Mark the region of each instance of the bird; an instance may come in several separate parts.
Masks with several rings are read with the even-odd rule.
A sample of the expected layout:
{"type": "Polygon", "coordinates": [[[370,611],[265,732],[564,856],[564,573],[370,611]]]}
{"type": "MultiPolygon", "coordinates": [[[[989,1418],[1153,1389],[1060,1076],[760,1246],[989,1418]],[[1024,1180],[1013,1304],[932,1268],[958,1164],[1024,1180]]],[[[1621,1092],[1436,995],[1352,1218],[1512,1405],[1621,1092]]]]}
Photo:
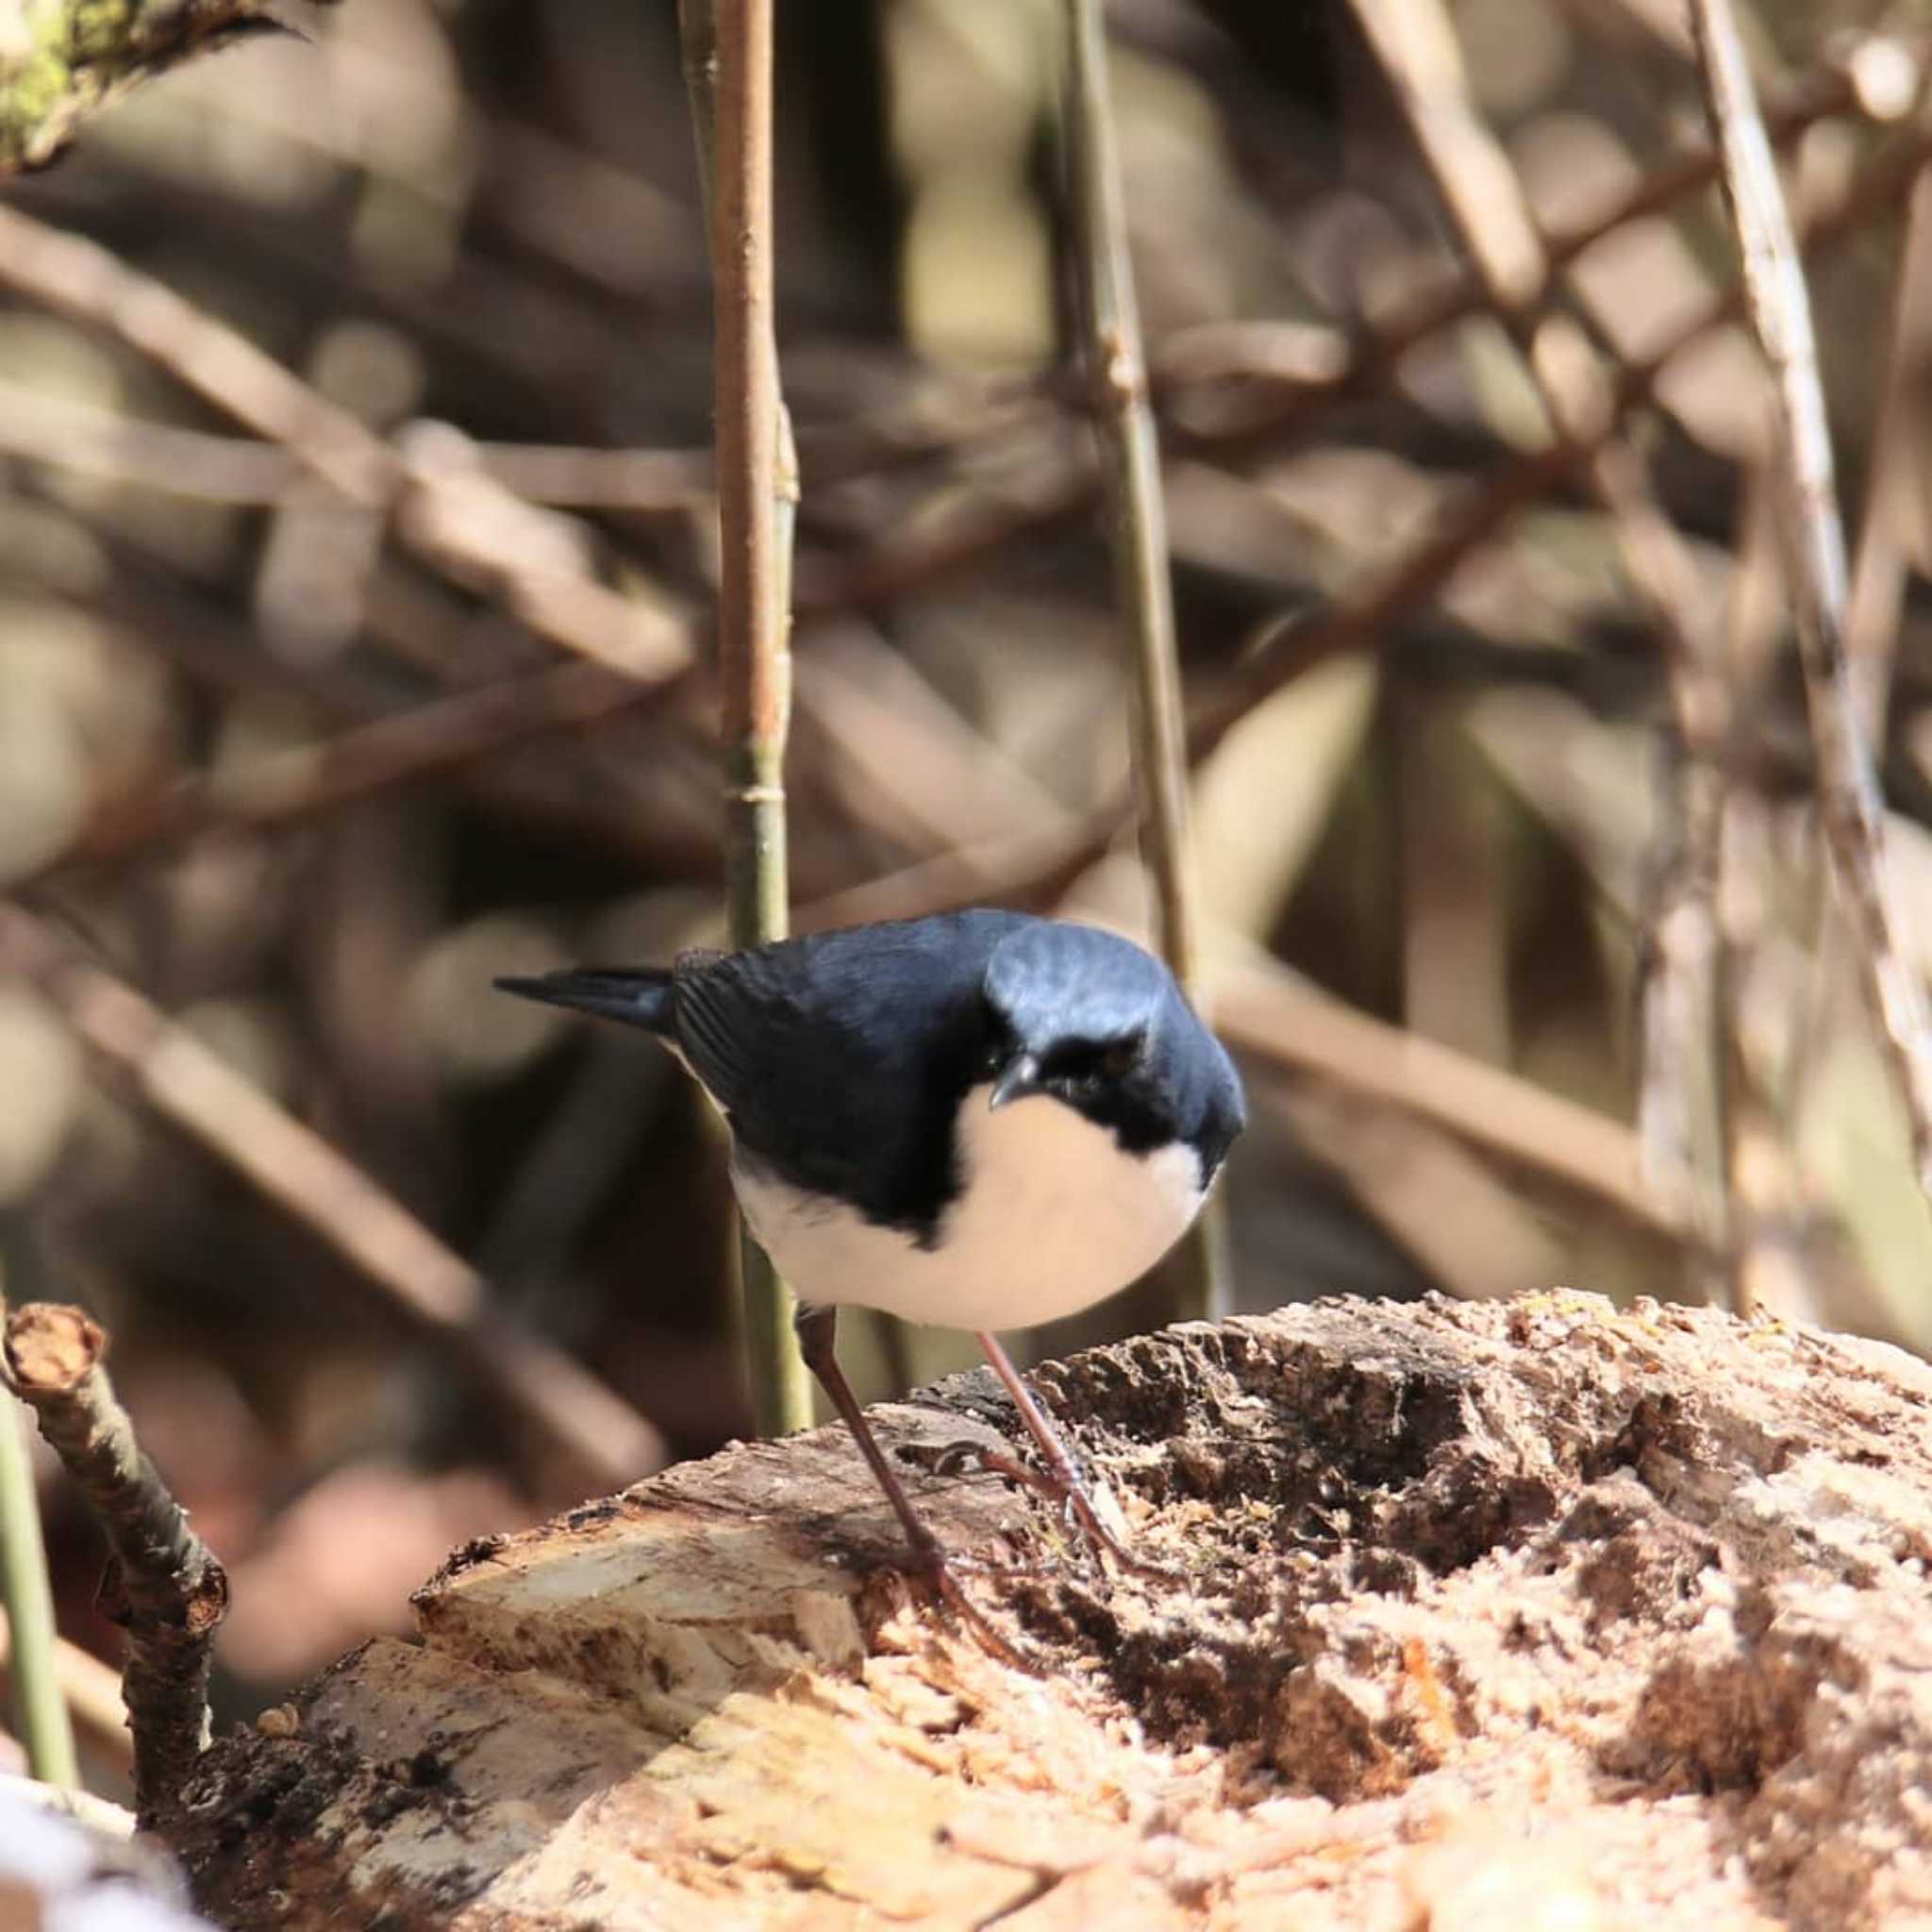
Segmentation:
{"type": "Polygon", "coordinates": [[[1246,1118],[1242,1086],[1233,1062],[1161,961],[1125,937],[1088,924],[991,908],[829,930],[731,952],[686,950],[669,967],[577,968],[494,981],[502,991],[641,1028],[671,1051],[702,1088],[730,1128],[730,1178],[746,1224],[795,1292],[800,1352],[848,1427],[937,1593],[986,1632],[878,1443],[835,1357],[837,1309],[855,1305],[974,1333],[1046,1461],[1044,1478],[992,1455],[980,1460],[1059,1497],[1088,1540],[1131,1566],[1136,1561],[1097,1516],[1076,1464],[1008,1357],[997,1333],[1073,1315],[1124,1288],[1160,1258],[1197,1217],[1246,1118]]]}

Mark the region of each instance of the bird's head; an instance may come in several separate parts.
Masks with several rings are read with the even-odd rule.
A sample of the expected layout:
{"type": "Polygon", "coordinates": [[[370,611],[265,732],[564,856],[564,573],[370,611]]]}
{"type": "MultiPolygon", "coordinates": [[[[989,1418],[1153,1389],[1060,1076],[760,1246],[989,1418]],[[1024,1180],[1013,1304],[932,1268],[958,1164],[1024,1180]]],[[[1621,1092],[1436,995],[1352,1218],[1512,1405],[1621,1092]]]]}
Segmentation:
{"type": "Polygon", "coordinates": [[[1129,1152],[1145,1152],[1181,1139],[1196,1143],[1210,1172],[1243,1122],[1240,1084],[1224,1052],[1191,1010],[1167,968],[1132,941],[1093,927],[1042,921],[1015,930],[992,953],[983,980],[989,1041],[983,1071],[994,1109],[1033,1096],[1055,1099],[1110,1131],[1129,1152]]]}

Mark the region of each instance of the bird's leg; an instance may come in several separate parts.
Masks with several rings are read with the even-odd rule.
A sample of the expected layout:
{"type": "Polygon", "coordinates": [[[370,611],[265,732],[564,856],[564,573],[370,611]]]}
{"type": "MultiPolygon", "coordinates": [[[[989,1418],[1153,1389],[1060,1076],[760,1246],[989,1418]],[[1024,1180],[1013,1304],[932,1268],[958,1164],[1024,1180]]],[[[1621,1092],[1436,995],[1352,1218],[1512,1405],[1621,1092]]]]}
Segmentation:
{"type": "Polygon", "coordinates": [[[934,1533],[919,1517],[900,1478],[887,1459],[835,1356],[836,1308],[800,1306],[793,1322],[803,1359],[826,1391],[902,1525],[912,1550],[916,1568],[927,1579],[936,1595],[962,1620],[988,1649],[1014,1667],[1029,1671],[1034,1668],[971,1602],[954,1576],[944,1551],[934,1533]]]}
{"type": "Polygon", "coordinates": [[[1159,1581],[1176,1581],[1174,1574],[1133,1554],[1099,1517],[1073,1453],[1054,1427],[994,1334],[978,1330],[975,1336],[992,1369],[1013,1400],[1024,1424],[1039,1447],[1047,1467],[1044,1481],[1017,1465],[1003,1466],[1005,1458],[980,1457],[986,1466],[1018,1478],[1059,1500],[1090,1544],[1110,1556],[1128,1573],[1159,1581]]]}

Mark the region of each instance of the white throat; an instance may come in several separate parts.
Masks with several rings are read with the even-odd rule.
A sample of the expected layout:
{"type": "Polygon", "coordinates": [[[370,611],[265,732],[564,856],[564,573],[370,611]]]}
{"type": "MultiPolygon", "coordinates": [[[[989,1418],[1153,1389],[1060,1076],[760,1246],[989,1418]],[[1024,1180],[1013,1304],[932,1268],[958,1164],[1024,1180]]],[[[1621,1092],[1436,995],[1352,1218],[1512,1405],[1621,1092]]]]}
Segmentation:
{"type": "Polygon", "coordinates": [[[852,1209],[817,1199],[733,1161],[735,1186],[751,1227],[804,1301],[876,1307],[915,1322],[976,1330],[1025,1327],[1074,1313],[1128,1285],[1159,1258],[1192,1221],[1205,1197],[1196,1154],[1182,1143],[1141,1157],[1124,1153],[1111,1134],[1053,1097],[1032,1096],[992,1110],[987,1085],[965,1096],[957,1130],[962,1191],[947,1209],[932,1251],[920,1250],[906,1235],[869,1224],[852,1209]]]}

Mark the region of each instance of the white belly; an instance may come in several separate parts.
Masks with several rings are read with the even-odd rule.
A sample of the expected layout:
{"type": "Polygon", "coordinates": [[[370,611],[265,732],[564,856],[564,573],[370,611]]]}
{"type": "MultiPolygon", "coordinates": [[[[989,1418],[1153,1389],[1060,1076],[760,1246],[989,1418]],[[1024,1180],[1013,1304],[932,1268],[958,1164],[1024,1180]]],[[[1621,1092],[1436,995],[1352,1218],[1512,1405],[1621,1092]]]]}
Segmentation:
{"type": "Polygon", "coordinates": [[[985,1331],[1030,1326],[1078,1311],[1128,1285],[1162,1256],[1192,1221],[1205,1196],[1193,1150],[1176,1145],[1141,1158],[1122,1152],[1112,1136],[1057,1100],[1039,1095],[990,1109],[988,1087],[969,1092],[960,1119],[963,1191],[947,1211],[935,1250],[922,1250],[902,1233],[872,1225],[848,1208],[827,1206],[785,1184],[733,1168],[737,1191],[750,1226],[803,1301],[874,1307],[922,1324],[985,1331]]]}

